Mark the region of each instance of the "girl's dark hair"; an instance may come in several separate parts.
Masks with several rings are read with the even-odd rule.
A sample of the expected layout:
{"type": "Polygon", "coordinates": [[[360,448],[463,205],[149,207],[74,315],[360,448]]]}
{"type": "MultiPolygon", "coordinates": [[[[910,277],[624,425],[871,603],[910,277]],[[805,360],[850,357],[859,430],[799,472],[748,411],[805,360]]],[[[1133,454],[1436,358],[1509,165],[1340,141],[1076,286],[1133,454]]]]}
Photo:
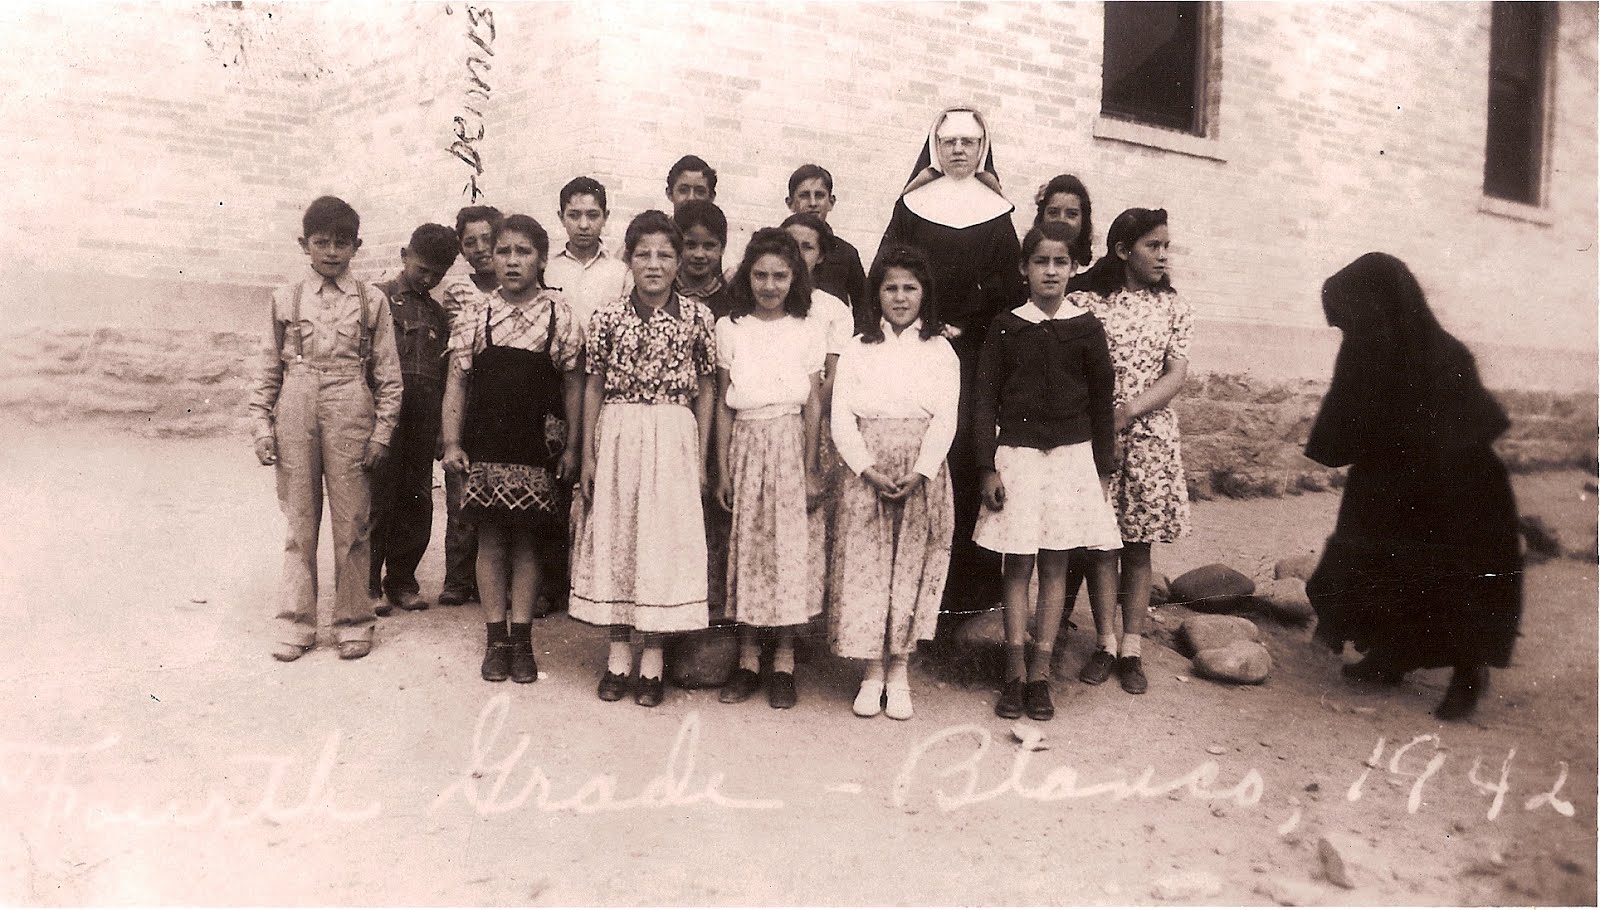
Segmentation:
{"type": "Polygon", "coordinates": [[[751,272],[756,261],[765,255],[776,255],[790,265],[793,275],[789,291],[783,305],[784,313],[799,318],[807,317],[810,308],[812,287],[797,242],[784,229],[768,227],[755,232],[746,248],[732,287],[733,301],[730,318],[736,320],[754,311],[756,304],[751,286],[751,272]]]}
{"type": "Polygon", "coordinates": [[[524,214],[514,214],[505,217],[495,228],[491,241],[491,247],[497,246],[501,237],[509,233],[515,233],[528,237],[539,254],[542,263],[536,277],[536,282],[539,286],[544,287],[544,272],[543,263],[548,261],[549,242],[548,233],[536,219],[524,214]]]}
{"type": "Polygon", "coordinates": [[[624,258],[631,258],[640,239],[646,235],[659,234],[667,236],[677,255],[682,257],[684,244],[682,233],[677,225],[663,211],[652,209],[643,212],[633,218],[626,229],[624,236],[624,258]]]}
{"type": "MultiPolygon", "coordinates": [[[[1119,214],[1108,229],[1107,240],[1107,252],[1089,270],[1074,278],[1069,284],[1069,290],[1087,290],[1103,296],[1111,295],[1126,286],[1126,265],[1116,254],[1118,244],[1132,245],[1158,227],[1168,224],[1167,212],[1163,209],[1130,208],[1119,214]]],[[[1165,275],[1155,287],[1161,291],[1173,291],[1169,276],[1165,275]]]]}
{"type": "Polygon", "coordinates": [[[1069,228],[1058,221],[1048,223],[1036,223],[1024,237],[1021,247],[1024,266],[1043,241],[1048,240],[1062,243],[1068,246],[1070,253],[1074,239],[1069,228]]]}
{"type": "Polygon", "coordinates": [[[779,226],[784,229],[797,225],[809,228],[817,233],[819,252],[824,260],[832,250],[834,245],[834,235],[832,230],[822,218],[813,213],[797,213],[789,216],[779,226]]]}
{"type": "Polygon", "coordinates": [[[728,233],[728,223],[724,212],[713,202],[706,200],[692,200],[676,207],[673,219],[680,231],[686,234],[689,230],[697,226],[705,228],[726,248],[728,233]]]}
{"type": "Polygon", "coordinates": [[[1091,242],[1093,234],[1092,203],[1086,187],[1077,176],[1069,174],[1061,174],[1052,178],[1039,193],[1037,200],[1036,226],[1043,222],[1045,211],[1052,196],[1064,193],[1077,196],[1081,203],[1082,215],[1081,232],[1068,245],[1074,260],[1081,266],[1089,266],[1092,257],[1091,242]]]}
{"type": "Polygon", "coordinates": [[[857,315],[857,328],[864,343],[881,343],[885,340],[881,315],[881,287],[890,268],[900,268],[909,271],[922,287],[922,304],[919,317],[923,322],[918,334],[925,340],[943,333],[945,327],[939,309],[932,270],[920,249],[903,245],[895,245],[886,249],[875,261],[867,277],[866,305],[857,315]]]}

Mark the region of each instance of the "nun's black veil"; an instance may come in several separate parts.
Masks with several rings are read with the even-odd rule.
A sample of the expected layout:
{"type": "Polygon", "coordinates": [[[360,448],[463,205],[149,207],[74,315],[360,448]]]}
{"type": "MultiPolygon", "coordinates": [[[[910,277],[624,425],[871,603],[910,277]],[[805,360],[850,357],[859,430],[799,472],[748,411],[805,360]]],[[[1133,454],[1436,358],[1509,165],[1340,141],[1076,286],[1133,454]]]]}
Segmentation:
{"type": "Polygon", "coordinates": [[[1424,451],[1441,447],[1483,445],[1498,437],[1508,426],[1504,412],[1480,382],[1473,357],[1465,346],[1442,328],[1428,306],[1418,282],[1402,261],[1383,253],[1367,253],[1328,279],[1322,290],[1323,303],[1328,322],[1344,332],[1331,383],[1304,450],[1310,458],[1334,468],[1389,450],[1424,451]]]}

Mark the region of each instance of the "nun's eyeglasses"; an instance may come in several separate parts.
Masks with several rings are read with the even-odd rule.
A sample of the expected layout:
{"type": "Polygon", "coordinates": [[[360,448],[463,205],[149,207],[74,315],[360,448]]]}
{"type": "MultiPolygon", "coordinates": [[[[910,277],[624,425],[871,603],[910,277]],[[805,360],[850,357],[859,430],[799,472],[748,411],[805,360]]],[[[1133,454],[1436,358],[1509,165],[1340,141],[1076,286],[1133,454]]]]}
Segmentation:
{"type": "Polygon", "coordinates": [[[980,144],[981,139],[969,137],[950,137],[938,139],[939,145],[946,148],[966,148],[970,149],[975,148],[980,144]]]}

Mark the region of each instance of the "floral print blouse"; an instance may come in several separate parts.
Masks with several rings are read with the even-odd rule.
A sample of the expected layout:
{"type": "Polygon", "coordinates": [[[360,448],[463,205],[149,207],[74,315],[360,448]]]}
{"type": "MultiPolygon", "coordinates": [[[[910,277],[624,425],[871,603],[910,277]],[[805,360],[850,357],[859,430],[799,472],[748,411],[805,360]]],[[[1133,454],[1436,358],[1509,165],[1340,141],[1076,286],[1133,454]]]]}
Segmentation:
{"type": "Polygon", "coordinates": [[[664,306],[653,311],[638,304],[631,295],[599,310],[592,316],[587,337],[588,373],[603,376],[605,402],[690,405],[698,391],[698,380],[716,372],[716,355],[713,313],[704,303],[674,294],[664,306]]]}
{"type": "Polygon", "coordinates": [[[1187,358],[1193,330],[1193,308],[1175,292],[1144,289],[1133,291],[1123,289],[1105,297],[1087,292],[1074,292],[1070,301],[1093,313],[1105,327],[1116,377],[1115,403],[1120,406],[1139,396],[1162,376],[1167,358],[1187,358]]]}

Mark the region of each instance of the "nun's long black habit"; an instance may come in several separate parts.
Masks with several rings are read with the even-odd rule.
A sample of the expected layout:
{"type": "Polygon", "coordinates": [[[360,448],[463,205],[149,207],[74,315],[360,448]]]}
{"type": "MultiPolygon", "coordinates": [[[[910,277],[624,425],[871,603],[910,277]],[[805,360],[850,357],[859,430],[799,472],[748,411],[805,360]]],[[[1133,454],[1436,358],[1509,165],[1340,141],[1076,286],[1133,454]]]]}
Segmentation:
{"type": "MultiPolygon", "coordinates": [[[[1011,215],[1012,206],[1000,195],[986,128],[973,187],[994,197],[983,201],[996,213],[980,219],[949,219],[948,223],[920,214],[907,204],[906,196],[931,182],[946,179],[934,147],[939,126],[951,113],[973,113],[965,108],[951,108],[937,117],[904,192],[896,203],[879,248],[880,254],[896,244],[918,248],[925,256],[932,271],[941,319],[960,333],[949,339],[961,365],[961,393],[957,434],[947,461],[953,486],[955,519],[950,572],[943,608],[946,614],[991,609],[1000,597],[1000,557],[979,548],[971,541],[980,505],[980,475],[972,442],[972,416],[978,357],[992,319],[1022,303],[1024,287],[1020,272],[1021,250],[1011,215]]],[[[857,326],[874,323],[879,315],[857,312],[857,326]]]]}
{"type": "Polygon", "coordinates": [[[1347,641],[1398,670],[1443,666],[1508,666],[1520,622],[1522,561],[1519,552],[1516,507],[1505,468],[1490,446],[1508,426],[1504,412],[1480,383],[1471,353],[1436,322],[1416,281],[1402,262],[1384,254],[1370,252],[1333,276],[1324,286],[1323,299],[1329,322],[1344,333],[1331,385],[1311,432],[1305,454],[1329,467],[1351,466],[1335,529],[1307,591],[1319,617],[1317,639],[1338,650],[1347,641]]]}

